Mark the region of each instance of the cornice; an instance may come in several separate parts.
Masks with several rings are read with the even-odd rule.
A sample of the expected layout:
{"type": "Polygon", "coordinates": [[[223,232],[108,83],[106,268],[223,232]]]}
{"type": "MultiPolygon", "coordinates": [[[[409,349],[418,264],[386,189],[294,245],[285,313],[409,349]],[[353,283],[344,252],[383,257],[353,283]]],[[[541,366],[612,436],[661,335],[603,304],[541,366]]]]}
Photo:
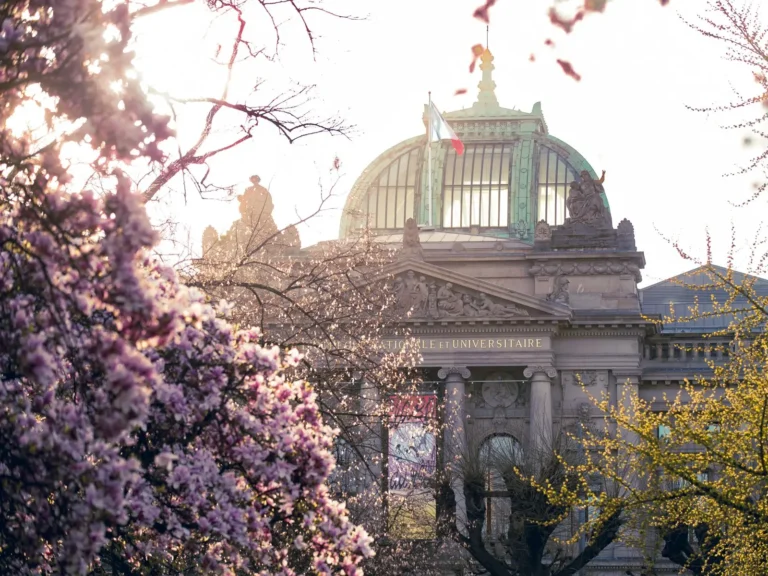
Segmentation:
{"type": "MultiPolygon", "coordinates": [[[[536,324],[518,325],[499,322],[492,324],[477,322],[461,322],[451,323],[445,322],[405,324],[410,330],[412,336],[430,335],[437,334],[443,335],[448,334],[486,334],[535,333],[547,336],[554,336],[560,327],[556,325],[536,324]]],[[[398,327],[391,327],[382,330],[383,335],[391,335],[398,327]]]]}
{"type": "Polygon", "coordinates": [[[563,260],[561,261],[598,259],[604,260],[617,259],[626,259],[624,260],[635,259],[645,261],[644,253],[640,251],[586,251],[564,253],[556,251],[546,252],[532,252],[526,256],[531,260],[563,260]]]}
{"type": "Polygon", "coordinates": [[[593,328],[591,327],[580,327],[568,328],[558,331],[554,336],[559,339],[574,337],[578,338],[591,337],[599,337],[603,338],[620,336],[625,337],[645,337],[646,331],[643,326],[634,326],[628,325],[624,327],[612,326],[608,327],[602,326],[593,328]]]}

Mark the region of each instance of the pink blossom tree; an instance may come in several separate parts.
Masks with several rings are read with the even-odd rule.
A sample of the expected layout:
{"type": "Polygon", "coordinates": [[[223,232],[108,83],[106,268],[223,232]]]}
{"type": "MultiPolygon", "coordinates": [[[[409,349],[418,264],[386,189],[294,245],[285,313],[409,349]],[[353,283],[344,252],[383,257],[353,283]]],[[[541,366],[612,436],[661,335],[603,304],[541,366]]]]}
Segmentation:
{"type": "Polygon", "coordinates": [[[132,162],[161,159],[160,144],[171,136],[167,119],[154,114],[131,67],[129,10],[127,2],[102,3],[96,0],[21,1],[0,6],[0,307],[0,574],[359,574],[358,564],[371,553],[366,533],[349,522],[344,506],[330,500],[324,483],[332,470],[331,431],[321,420],[313,392],[306,383],[287,380],[284,371],[299,362],[300,354],[263,346],[259,331],[234,328],[226,319],[227,305],[210,306],[202,295],[178,283],[173,273],[146,256],[156,240],[140,198],[120,169],[132,162]],[[89,144],[99,155],[94,167],[114,191],[100,196],[73,189],[67,168],[59,158],[62,143],[89,144]],[[14,128],[14,121],[33,107],[43,110],[46,124],[41,131],[14,128]]]}

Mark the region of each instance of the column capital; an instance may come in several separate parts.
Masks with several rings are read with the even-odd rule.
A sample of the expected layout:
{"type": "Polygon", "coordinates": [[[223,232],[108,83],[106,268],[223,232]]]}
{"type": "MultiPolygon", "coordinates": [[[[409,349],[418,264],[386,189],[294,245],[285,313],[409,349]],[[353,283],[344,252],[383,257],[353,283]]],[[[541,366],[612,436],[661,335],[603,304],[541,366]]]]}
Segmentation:
{"type": "Polygon", "coordinates": [[[526,378],[531,378],[537,373],[541,373],[545,374],[548,378],[552,378],[556,377],[557,373],[556,369],[552,366],[533,365],[526,367],[523,373],[526,378]]]}
{"type": "Polygon", "coordinates": [[[438,378],[442,380],[446,379],[449,375],[453,374],[457,374],[461,376],[464,380],[470,378],[471,374],[468,368],[464,366],[455,366],[451,367],[445,367],[441,368],[438,372],[438,378]]]}

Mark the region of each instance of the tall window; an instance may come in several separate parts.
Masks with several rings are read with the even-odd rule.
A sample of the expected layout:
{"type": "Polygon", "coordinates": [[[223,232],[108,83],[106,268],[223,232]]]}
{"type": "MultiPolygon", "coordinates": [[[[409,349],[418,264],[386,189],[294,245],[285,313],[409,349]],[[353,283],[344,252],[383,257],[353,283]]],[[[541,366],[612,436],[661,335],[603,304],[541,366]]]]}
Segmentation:
{"type": "Polygon", "coordinates": [[[419,147],[401,155],[382,171],[369,190],[367,198],[367,216],[371,227],[379,229],[400,229],[405,227],[405,221],[409,218],[414,217],[415,193],[417,187],[421,156],[421,151],[419,147]]]}
{"type": "MultiPolygon", "coordinates": [[[[510,435],[504,434],[489,437],[482,444],[480,450],[480,463],[485,475],[485,489],[489,492],[507,492],[508,488],[503,478],[503,472],[522,463],[522,450],[519,442],[510,435]]],[[[486,499],[486,519],[484,528],[487,537],[494,540],[505,536],[508,530],[511,511],[510,496],[491,496],[486,499]]]]}
{"type": "Polygon", "coordinates": [[[566,201],[570,183],[578,179],[574,170],[554,151],[544,146],[539,146],[539,155],[538,198],[536,221],[544,220],[551,225],[559,225],[565,223],[566,211],[566,201]]]}
{"type": "Polygon", "coordinates": [[[508,225],[509,180],[512,151],[512,144],[471,144],[466,146],[464,154],[458,157],[453,149],[448,151],[445,165],[443,185],[443,228],[467,228],[471,226],[492,227],[504,227],[508,225]]]}

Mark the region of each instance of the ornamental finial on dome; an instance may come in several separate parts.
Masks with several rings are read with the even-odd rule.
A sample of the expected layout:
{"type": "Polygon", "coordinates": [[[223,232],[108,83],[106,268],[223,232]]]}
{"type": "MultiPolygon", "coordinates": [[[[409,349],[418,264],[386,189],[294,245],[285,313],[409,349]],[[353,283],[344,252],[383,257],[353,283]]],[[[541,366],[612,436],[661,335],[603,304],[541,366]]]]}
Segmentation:
{"type": "Polygon", "coordinates": [[[479,91],[477,104],[486,107],[498,107],[498,101],[495,94],[495,89],[496,85],[492,78],[492,72],[495,68],[493,64],[494,57],[487,47],[480,57],[481,63],[480,68],[482,72],[482,79],[478,85],[479,91]]]}
{"type": "Polygon", "coordinates": [[[482,78],[478,85],[479,91],[477,100],[472,107],[475,112],[481,115],[495,112],[500,109],[498,101],[495,92],[496,85],[492,78],[492,72],[495,68],[493,64],[494,57],[487,46],[480,57],[481,63],[479,67],[482,72],[482,78]]]}

